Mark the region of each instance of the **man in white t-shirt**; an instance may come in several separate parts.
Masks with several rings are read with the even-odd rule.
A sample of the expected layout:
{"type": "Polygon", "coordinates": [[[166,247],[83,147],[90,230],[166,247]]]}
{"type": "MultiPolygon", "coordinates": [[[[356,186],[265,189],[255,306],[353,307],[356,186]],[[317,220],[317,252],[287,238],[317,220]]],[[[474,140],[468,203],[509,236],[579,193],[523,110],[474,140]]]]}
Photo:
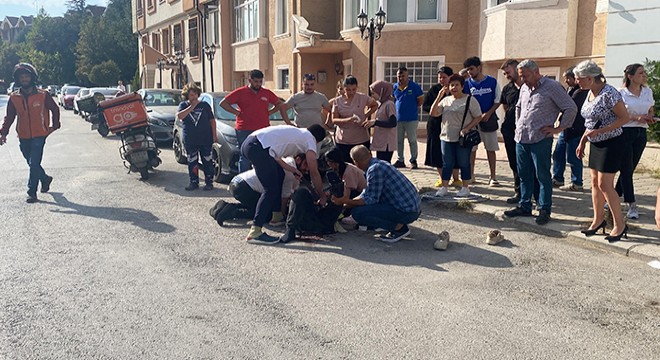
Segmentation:
{"type": "Polygon", "coordinates": [[[120,80],[119,79],[117,89],[124,93],[126,93],[126,89],[124,85],[123,86],[123,82],[124,81],[120,80]]]}
{"type": "Polygon", "coordinates": [[[326,130],[320,124],[315,124],[306,129],[298,128],[286,125],[272,126],[258,130],[249,135],[242,145],[241,154],[251,162],[258,178],[264,188],[258,202],[254,218],[254,222],[247,237],[248,242],[271,244],[279,242],[279,238],[268,235],[262,231],[262,226],[271,220],[273,211],[279,211],[281,194],[285,171],[292,172],[297,179],[303,175],[298,169],[286,163],[283,158],[300,154],[304,154],[307,162],[312,183],[319,197],[319,203],[323,205],[328,201],[322,190],[324,186],[318,169],[317,154],[317,146],[326,136],[326,130]]]}
{"type": "Polygon", "coordinates": [[[291,96],[284,104],[289,108],[293,108],[295,116],[294,122],[297,127],[306,128],[314,124],[324,125],[324,121],[323,110],[331,113],[331,107],[327,98],[324,94],[315,91],[316,77],[312,74],[305,74],[303,78],[303,91],[297,93],[291,96]]]}
{"type": "MultiPolygon", "coordinates": [[[[218,201],[215,206],[211,209],[210,214],[217,222],[222,227],[224,221],[232,219],[253,219],[259,198],[264,191],[264,187],[259,180],[254,169],[236,175],[232,180],[228,188],[230,194],[240,203],[228,203],[223,200],[218,201]]],[[[283,213],[292,194],[300,186],[300,181],[296,178],[292,172],[285,172],[281,196],[281,210],[273,213],[273,217],[270,223],[274,225],[283,223],[283,213]]],[[[304,154],[300,154],[295,157],[288,157],[284,159],[287,164],[298,169],[302,173],[306,173],[308,170],[306,158],[304,154]]]]}

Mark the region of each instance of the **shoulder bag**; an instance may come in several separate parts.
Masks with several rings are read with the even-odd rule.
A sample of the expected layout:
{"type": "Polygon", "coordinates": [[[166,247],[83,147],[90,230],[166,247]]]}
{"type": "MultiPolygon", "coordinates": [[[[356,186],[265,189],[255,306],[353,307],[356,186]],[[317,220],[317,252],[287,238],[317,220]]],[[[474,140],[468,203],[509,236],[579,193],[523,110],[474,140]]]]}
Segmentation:
{"type": "MultiPolygon", "coordinates": [[[[473,128],[464,136],[459,136],[459,146],[466,148],[471,148],[479,144],[481,141],[479,132],[473,128]]],[[[473,95],[468,95],[465,107],[462,124],[461,125],[461,129],[463,129],[466,118],[469,111],[470,101],[473,95]]]]}

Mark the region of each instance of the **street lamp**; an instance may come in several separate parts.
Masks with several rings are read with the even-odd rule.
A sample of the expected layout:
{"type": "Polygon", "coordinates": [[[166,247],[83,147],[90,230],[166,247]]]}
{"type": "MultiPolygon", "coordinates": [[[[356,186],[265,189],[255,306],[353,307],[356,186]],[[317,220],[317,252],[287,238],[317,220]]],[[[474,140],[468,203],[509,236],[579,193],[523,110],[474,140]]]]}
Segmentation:
{"type": "Polygon", "coordinates": [[[205,45],[203,49],[209,61],[210,65],[211,90],[213,92],[214,92],[214,88],[213,67],[213,61],[217,48],[216,50],[216,46],[213,42],[211,45],[205,45]]]}
{"type": "Polygon", "coordinates": [[[183,71],[183,61],[185,58],[185,54],[182,50],[178,50],[174,52],[174,56],[176,61],[178,65],[179,72],[178,73],[178,84],[177,84],[179,89],[183,88],[183,82],[182,84],[183,79],[182,75],[183,71]]]}
{"type": "Polygon", "coordinates": [[[363,9],[357,17],[357,24],[360,30],[362,40],[369,40],[369,87],[373,82],[373,63],[374,41],[379,39],[386,22],[386,15],[381,6],[379,10],[370,20],[363,9]]]}
{"type": "Polygon", "coordinates": [[[162,88],[163,80],[163,69],[166,63],[166,60],[162,58],[160,58],[156,61],[156,65],[158,68],[160,73],[160,77],[159,88],[162,88]]]}

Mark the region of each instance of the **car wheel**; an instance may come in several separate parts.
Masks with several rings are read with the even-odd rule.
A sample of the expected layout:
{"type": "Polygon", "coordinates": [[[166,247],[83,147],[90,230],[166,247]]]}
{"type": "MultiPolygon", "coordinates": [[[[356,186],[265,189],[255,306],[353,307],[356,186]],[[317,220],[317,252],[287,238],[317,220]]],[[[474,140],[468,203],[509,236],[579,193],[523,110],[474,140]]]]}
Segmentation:
{"type": "Polygon", "coordinates": [[[187,164],[187,159],[183,154],[183,149],[181,141],[177,134],[175,134],[173,142],[173,147],[175,159],[176,162],[180,164],[187,164]]]}
{"type": "Polygon", "coordinates": [[[107,123],[104,121],[103,121],[99,123],[97,131],[102,137],[106,137],[108,136],[110,131],[109,130],[107,123]]]}
{"type": "Polygon", "coordinates": [[[212,151],[212,155],[214,163],[214,173],[213,180],[218,183],[229,183],[231,180],[231,176],[226,174],[222,174],[222,159],[218,148],[214,146],[212,151]]]}

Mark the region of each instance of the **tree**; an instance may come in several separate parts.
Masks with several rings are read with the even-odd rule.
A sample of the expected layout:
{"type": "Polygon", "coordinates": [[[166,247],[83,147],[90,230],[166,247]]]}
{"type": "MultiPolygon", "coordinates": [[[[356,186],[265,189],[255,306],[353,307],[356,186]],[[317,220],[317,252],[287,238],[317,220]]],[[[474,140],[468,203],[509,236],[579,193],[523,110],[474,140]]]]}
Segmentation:
{"type": "Polygon", "coordinates": [[[120,69],[114,61],[110,60],[97,65],[93,66],[89,74],[89,79],[93,84],[101,86],[110,86],[115,83],[116,83],[119,78],[120,74],[120,69]]]}
{"type": "MultiPolygon", "coordinates": [[[[656,60],[652,60],[646,59],[644,66],[648,77],[647,82],[655,97],[655,115],[660,117],[660,61],[656,60]]],[[[648,135],[650,140],[657,142],[660,142],[660,123],[654,123],[649,126],[648,135]]]]}

